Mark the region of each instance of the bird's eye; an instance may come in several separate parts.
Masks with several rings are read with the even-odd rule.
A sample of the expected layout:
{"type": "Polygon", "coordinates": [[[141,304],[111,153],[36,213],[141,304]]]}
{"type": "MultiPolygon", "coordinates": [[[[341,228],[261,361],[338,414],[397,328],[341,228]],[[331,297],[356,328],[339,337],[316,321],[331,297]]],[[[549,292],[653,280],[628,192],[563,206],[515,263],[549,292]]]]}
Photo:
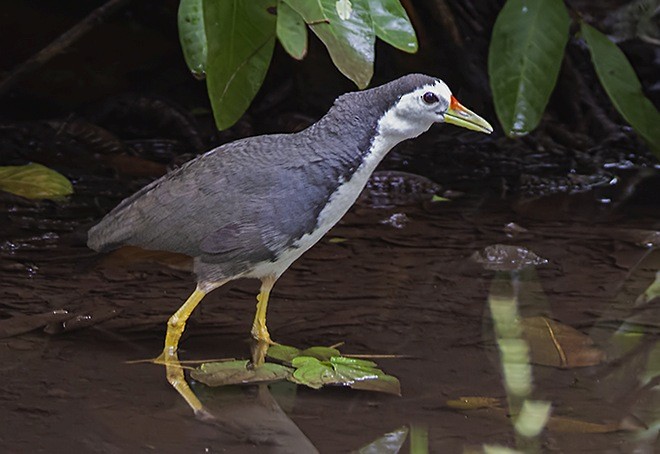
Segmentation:
{"type": "Polygon", "coordinates": [[[439,100],[436,94],[432,92],[426,92],[422,97],[423,101],[428,104],[434,104],[438,102],[439,102],[439,100]]]}

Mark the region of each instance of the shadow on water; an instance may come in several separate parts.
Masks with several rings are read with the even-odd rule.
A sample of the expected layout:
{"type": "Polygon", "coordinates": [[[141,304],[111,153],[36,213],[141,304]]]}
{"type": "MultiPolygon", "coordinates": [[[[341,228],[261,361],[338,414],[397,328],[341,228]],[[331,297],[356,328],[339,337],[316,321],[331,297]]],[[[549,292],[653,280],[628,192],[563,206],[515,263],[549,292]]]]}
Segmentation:
{"type": "MultiPolygon", "coordinates": [[[[651,452],[658,448],[660,361],[660,262],[657,205],[640,203],[611,208],[588,191],[575,195],[558,195],[520,202],[484,195],[431,202],[428,186],[417,186],[418,196],[403,200],[372,187],[345,219],[288,271],[274,289],[268,324],[275,340],[300,347],[344,343],[341,353],[394,355],[376,360],[380,368],[400,379],[403,396],[399,397],[335,387],[314,390],[285,381],[272,384],[211,388],[191,380],[191,387],[216,420],[199,422],[164,379],[162,367],[125,361],[153,357],[161,348],[166,321],[193,287],[186,257],[125,250],[101,258],[83,247],[77,220],[95,218],[95,197],[81,197],[56,205],[38,205],[6,197],[1,202],[8,221],[0,246],[0,373],[2,377],[0,443],[11,453],[79,449],[91,452],[153,451],[162,452],[353,452],[483,452],[483,446],[506,446],[528,452],[651,452]]],[[[181,360],[246,358],[257,282],[240,281],[211,293],[192,317],[181,347],[181,360]]]]}

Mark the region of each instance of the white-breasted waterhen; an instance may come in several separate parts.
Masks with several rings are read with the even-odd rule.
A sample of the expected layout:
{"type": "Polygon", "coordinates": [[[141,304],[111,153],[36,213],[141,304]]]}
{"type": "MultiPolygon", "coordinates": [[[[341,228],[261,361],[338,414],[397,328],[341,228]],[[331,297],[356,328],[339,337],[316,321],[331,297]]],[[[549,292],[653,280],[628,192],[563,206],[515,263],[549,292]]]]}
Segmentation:
{"type": "Polygon", "coordinates": [[[182,253],[194,257],[194,270],[197,277],[197,288],[169,320],[163,353],[155,361],[166,364],[168,379],[196,412],[203,412],[202,405],[188,387],[178,362],[177,347],[188,317],[205,295],[229,281],[239,278],[259,278],[261,286],[251,335],[262,344],[273,344],[266,326],[266,310],[271,288],[287,268],[339,221],[356,200],[376,166],[394,146],[404,140],[419,136],[435,123],[449,123],[488,134],[493,128],[486,121],[460,104],[442,80],[421,74],[411,74],[376,88],[340,96],[326,115],[310,127],[298,133],[266,135],[238,140],[209,151],[150,184],[121,203],[89,231],[88,246],[98,251],[106,251],[124,245],[182,253]]]}

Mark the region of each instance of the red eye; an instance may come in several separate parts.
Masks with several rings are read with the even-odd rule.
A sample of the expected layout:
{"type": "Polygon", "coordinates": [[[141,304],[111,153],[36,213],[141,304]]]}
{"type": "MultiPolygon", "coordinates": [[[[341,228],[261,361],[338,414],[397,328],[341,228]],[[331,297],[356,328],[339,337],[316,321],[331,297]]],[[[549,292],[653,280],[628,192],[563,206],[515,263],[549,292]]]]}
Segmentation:
{"type": "Polygon", "coordinates": [[[423,101],[428,104],[433,104],[439,102],[437,95],[432,92],[426,92],[422,97],[423,101]]]}

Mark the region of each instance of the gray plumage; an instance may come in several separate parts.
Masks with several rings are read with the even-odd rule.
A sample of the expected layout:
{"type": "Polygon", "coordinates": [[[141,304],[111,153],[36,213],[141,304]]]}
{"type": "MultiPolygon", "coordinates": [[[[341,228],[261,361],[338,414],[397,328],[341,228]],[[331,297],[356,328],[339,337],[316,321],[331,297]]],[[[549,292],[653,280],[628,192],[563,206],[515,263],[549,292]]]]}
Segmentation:
{"type": "Polygon", "coordinates": [[[374,89],[342,95],[323,118],[305,130],[295,134],[277,134],[247,138],[223,145],[191,161],[147,186],[121,203],[89,231],[88,246],[102,252],[123,245],[133,245],[155,250],[163,250],[187,254],[196,258],[196,271],[200,278],[218,280],[240,275],[258,263],[277,260],[278,255],[316,227],[319,214],[342,181],[348,181],[361,164],[375,135],[378,121],[400,96],[415,89],[436,82],[434,78],[418,74],[406,76],[374,89]]]}

